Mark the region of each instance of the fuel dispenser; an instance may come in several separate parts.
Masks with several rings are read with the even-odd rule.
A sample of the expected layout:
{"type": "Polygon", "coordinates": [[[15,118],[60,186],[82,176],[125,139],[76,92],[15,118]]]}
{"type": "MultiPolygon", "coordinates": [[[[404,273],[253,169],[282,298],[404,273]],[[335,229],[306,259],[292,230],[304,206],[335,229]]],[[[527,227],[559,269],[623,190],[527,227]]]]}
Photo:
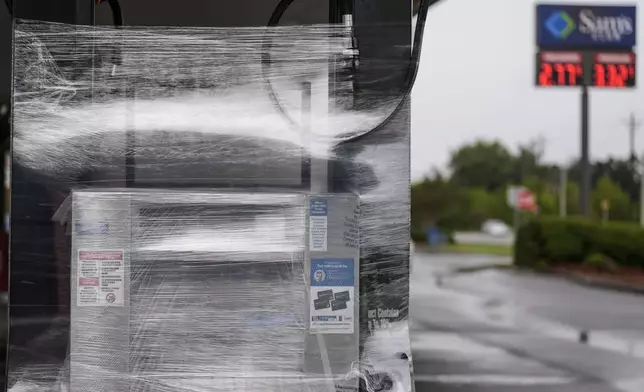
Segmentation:
{"type": "Polygon", "coordinates": [[[153,391],[410,391],[413,387],[408,321],[409,281],[409,91],[414,80],[428,0],[416,5],[395,0],[314,1],[304,0],[172,3],[149,1],[104,4],[75,0],[17,0],[13,5],[15,24],[10,296],[10,330],[7,366],[9,390],[94,392],[153,391]],[[418,11],[416,30],[411,31],[413,9],[418,11]]]}

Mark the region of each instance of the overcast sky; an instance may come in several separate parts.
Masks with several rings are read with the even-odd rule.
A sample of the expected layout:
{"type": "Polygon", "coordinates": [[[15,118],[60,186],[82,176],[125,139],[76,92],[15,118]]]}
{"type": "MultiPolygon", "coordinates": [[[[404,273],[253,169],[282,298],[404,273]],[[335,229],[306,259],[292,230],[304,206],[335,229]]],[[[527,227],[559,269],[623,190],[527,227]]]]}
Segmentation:
{"type": "MultiPolygon", "coordinates": [[[[535,51],[534,15],[536,2],[529,0],[445,0],[429,11],[419,74],[413,91],[412,134],[412,178],[419,179],[434,166],[445,167],[451,150],[479,138],[500,139],[513,148],[519,143],[541,135],[546,139],[546,160],[560,164],[579,156],[580,122],[580,91],[576,88],[538,89],[534,87],[535,51]]],[[[640,88],[629,91],[592,91],[590,97],[591,158],[628,155],[629,147],[628,133],[625,123],[631,111],[644,121],[644,71],[640,62],[638,69],[640,88]]],[[[642,20],[643,0],[614,2],[609,0],[600,2],[567,0],[563,3],[622,4],[638,4],[638,21],[642,20]]],[[[644,154],[644,125],[636,145],[644,154]]],[[[638,43],[644,43],[644,28],[639,22],[638,43]]]]}

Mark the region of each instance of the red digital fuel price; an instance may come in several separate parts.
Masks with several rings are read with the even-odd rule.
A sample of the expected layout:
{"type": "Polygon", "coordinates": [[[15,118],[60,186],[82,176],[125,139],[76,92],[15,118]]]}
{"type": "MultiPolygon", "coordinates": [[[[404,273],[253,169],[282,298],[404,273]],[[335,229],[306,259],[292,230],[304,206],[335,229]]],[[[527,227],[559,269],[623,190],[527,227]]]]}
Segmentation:
{"type": "Polygon", "coordinates": [[[636,58],[633,52],[621,53],[608,52],[594,53],[546,51],[537,53],[537,60],[536,84],[540,87],[575,86],[582,86],[585,80],[589,87],[610,88],[633,88],[636,84],[636,58]],[[586,71],[591,75],[586,78],[586,71]]]}
{"type": "Polygon", "coordinates": [[[537,85],[541,87],[556,86],[581,86],[583,83],[583,58],[581,53],[573,52],[542,52],[537,54],[537,85]]]}
{"type": "Polygon", "coordinates": [[[635,87],[636,77],[636,62],[634,53],[596,53],[593,64],[592,86],[597,87],[619,88],[628,87],[635,87]]]}

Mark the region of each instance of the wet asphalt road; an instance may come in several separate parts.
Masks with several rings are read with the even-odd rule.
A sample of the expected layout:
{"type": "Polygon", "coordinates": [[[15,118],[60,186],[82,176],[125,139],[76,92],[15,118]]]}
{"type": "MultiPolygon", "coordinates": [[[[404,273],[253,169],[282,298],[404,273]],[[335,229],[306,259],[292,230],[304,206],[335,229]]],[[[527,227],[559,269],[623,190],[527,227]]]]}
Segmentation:
{"type": "Polygon", "coordinates": [[[416,254],[413,261],[412,288],[412,346],[417,392],[644,392],[644,297],[585,287],[561,279],[496,270],[456,275],[448,274],[456,267],[481,265],[510,261],[483,256],[428,254],[416,254]]]}

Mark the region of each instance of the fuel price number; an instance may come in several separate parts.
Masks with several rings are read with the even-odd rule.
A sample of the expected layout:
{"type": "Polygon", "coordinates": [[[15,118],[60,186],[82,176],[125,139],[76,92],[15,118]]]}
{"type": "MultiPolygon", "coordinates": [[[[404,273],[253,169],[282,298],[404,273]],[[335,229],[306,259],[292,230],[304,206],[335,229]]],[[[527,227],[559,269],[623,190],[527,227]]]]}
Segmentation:
{"type": "Polygon", "coordinates": [[[583,68],[581,64],[569,63],[562,63],[557,62],[553,63],[542,63],[540,69],[538,85],[543,86],[574,86],[581,85],[583,76],[583,68]]]}
{"type": "Polygon", "coordinates": [[[537,63],[537,85],[542,87],[555,86],[582,86],[584,73],[583,71],[582,54],[574,52],[544,52],[538,54],[537,63]]]}
{"type": "Polygon", "coordinates": [[[587,81],[589,87],[608,88],[632,88],[636,86],[636,63],[635,54],[631,52],[623,53],[602,53],[558,52],[547,51],[537,53],[537,62],[536,83],[537,87],[581,86],[587,81]],[[590,73],[587,78],[586,72],[590,73]]]}
{"type": "Polygon", "coordinates": [[[636,65],[634,53],[599,53],[595,55],[592,70],[592,86],[596,87],[615,88],[635,87],[636,81],[636,65]]]}

